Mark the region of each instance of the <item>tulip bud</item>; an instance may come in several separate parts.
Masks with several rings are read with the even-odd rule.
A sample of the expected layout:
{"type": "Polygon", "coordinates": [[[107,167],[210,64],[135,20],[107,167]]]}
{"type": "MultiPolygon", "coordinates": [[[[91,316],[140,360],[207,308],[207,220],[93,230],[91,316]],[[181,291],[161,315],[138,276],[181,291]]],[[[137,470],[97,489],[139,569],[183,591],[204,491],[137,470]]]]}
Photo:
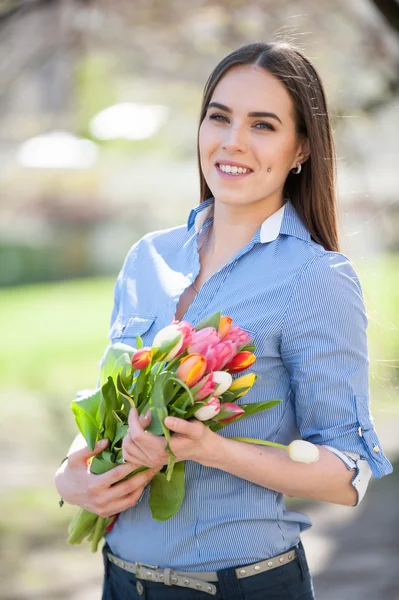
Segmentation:
{"type": "Polygon", "coordinates": [[[250,373],[235,379],[230,387],[229,386],[229,391],[233,392],[245,388],[249,388],[237,393],[235,397],[239,398],[246,394],[253,385],[256,379],[256,375],[254,373],[250,373]]]}
{"type": "Polygon", "coordinates": [[[237,373],[242,371],[250,367],[256,360],[256,356],[251,352],[243,351],[236,354],[236,355],[224,368],[231,373],[237,373]]]}
{"type": "Polygon", "coordinates": [[[194,413],[194,417],[201,421],[206,421],[216,416],[219,412],[221,408],[220,401],[217,397],[212,397],[205,405],[200,408],[194,413]]]}
{"type": "Polygon", "coordinates": [[[222,316],[221,317],[218,332],[222,339],[230,330],[232,325],[232,318],[224,315],[222,316]]]}
{"type": "Polygon", "coordinates": [[[232,376],[225,371],[213,371],[213,380],[217,385],[214,392],[214,396],[220,396],[227,391],[230,387],[232,383],[232,376]]]}
{"type": "Polygon", "coordinates": [[[289,444],[288,449],[288,453],[291,459],[298,462],[309,463],[315,462],[319,460],[319,449],[313,444],[304,440],[295,440],[289,444]]]}
{"type": "Polygon", "coordinates": [[[217,384],[213,381],[213,373],[210,373],[203,378],[203,379],[199,381],[196,387],[197,391],[191,390],[194,395],[194,399],[196,402],[202,400],[211,395],[214,395],[214,391],[217,384]]]}
{"type": "Polygon", "coordinates": [[[194,353],[196,354],[190,354],[181,360],[180,364],[176,372],[176,376],[184,383],[191,387],[198,383],[204,374],[206,369],[206,361],[205,357],[200,354],[194,353]]]}
{"type": "Polygon", "coordinates": [[[162,360],[166,362],[170,361],[177,356],[182,348],[183,344],[183,334],[179,330],[175,324],[174,325],[170,325],[160,330],[156,335],[154,339],[152,344],[152,348],[160,348],[165,345],[169,344],[176,340],[175,344],[165,357],[162,357],[162,360]]]}
{"type": "Polygon", "coordinates": [[[147,347],[143,347],[135,352],[132,356],[131,360],[132,366],[134,370],[140,370],[144,369],[151,363],[152,357],[152,349],[147,347]]]}
{"type": "Polygon", "coordinates": [[[239,406],[233,403],[228,403],[226,402],[221,405],[220,411],[214,419],[217,422],[225,424],[233,420],[239,416],[245,413],[245,410],[239,406]]]}

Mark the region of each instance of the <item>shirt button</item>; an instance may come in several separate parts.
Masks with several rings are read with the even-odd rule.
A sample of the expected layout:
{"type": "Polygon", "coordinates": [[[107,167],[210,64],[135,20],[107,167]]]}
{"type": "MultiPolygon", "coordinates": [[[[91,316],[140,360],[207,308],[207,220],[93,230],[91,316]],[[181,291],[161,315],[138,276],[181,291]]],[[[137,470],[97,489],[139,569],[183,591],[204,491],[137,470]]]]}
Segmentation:
{"type": "Polygon", "coordinates": [[[376,453],[380,452],[379,446],[377,445],[376,445],[373,447],[373,451],[376,453]]]}
{"type": "Polygon", "coordinates": [[[142,596],[144,593],[144,587],[142,583],[138,581],[137,581],[136,585],[136,589],[139,595],[142,596]]]}

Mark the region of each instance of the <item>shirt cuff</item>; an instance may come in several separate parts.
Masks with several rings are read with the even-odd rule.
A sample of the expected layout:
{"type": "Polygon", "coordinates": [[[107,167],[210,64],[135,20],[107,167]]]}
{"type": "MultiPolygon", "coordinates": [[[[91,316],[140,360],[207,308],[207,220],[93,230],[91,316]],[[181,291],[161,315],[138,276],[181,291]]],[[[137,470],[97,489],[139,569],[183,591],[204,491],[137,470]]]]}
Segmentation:
{"type": "Polygon", "coordinates": [[[343,452],[331,446],[323,445],[323,447],[327,448],[342,460],[347,468],[356,472],[351,482],[357,492],[357,502],[352,506],[358,506],[365,495],[372,473],[369,464],[365,459],[361,459],[359,454],[347,451],[343,452]]]}

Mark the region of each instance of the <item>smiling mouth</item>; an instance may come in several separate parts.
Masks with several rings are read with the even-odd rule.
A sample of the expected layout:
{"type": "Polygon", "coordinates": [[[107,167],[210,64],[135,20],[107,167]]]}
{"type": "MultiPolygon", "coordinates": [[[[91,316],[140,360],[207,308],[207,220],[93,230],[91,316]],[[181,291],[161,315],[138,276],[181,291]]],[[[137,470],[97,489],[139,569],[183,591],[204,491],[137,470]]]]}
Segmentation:
{"type": "Polygon", "coordinates": [[[235,178],[246,176],[254,172],[251,169],[239,166],[216,163],[216,167],[218,172],[222,177],[226,177],[230,179],[235,178]]]}

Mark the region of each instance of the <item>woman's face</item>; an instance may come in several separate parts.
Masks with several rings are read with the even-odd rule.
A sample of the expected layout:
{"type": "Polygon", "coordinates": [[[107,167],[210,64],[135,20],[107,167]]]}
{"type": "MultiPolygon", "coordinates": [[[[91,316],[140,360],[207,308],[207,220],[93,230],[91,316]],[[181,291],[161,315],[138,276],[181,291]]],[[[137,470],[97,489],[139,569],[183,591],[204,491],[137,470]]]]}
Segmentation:
{"type": "Polygon", "coordinates": [[[284,85],[274,76],[264,69],[256,65],[235,67],[227,72],[219,82],[215,89],[199,132],[199,144],[201,167],[206,181],[216,200],[229,204],[247,204],[273,198],[279,207],[283,200],[283,187],[290,170],[296,166],[297,161],[303,162],[308,155],[307,143],[300,140],[296,133],[293,103],[284,85]]]}

